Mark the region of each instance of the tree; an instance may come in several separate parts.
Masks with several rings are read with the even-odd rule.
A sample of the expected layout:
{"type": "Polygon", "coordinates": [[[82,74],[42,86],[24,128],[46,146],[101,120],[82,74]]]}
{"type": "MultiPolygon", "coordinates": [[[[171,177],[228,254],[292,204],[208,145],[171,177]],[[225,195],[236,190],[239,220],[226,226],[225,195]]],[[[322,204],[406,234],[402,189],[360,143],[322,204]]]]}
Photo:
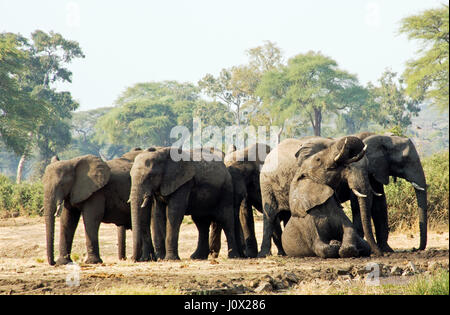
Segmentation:
{"type": "Polygon", "coordinates": [[[236,124],[240,126],[243,122],[249,122],[253,125],[256,121],[265,120],[265,116],[261,118],[258,111],[261,100],[259,96],[255,93],[258,85],[259,85],[263,74],[268,71],[280,66],[282,63],[282,53],[275,43],[266,40],[263,45],[250,49],[246,52],[249,58],[248,64],[232,67],[228,69],[222,69],[218,77],[208,74],[199,81],[198,84],[202,91],[214,99],[224,103],[229,109],[229,111],[234,113],[236,124]]]}
{"type": "Polygon", "coordinates": [[[65,67],[74,59],[85,57],[78,43],[63,38],[60,34],[51,32],[47,33],[37,30],[31,34],[31,40],[26,39],[19,35],[14,36],[23,43],[23,50],[27,55],[26,70],[19,77],[20,86],[31,95],[35,95],[38,100],[44,103],[48,113],[43,120],[38,123],[36,127],[29,135],[31,144],[21,153],[22,157],[18,166],[17,181],[20,182],[21,167],[35,145],[38,149],[40,157],[36,169],[37,174],[42,174],[46,164],[50,161],[51,157],[64,149],[71,142],[70,125],[71,112],[78,108],[79,104],[74,100],[69,92],[60,92],[51,86],[56,82],[71,82],[73,73],[65,67]]]}
{"type": "Polygon", "coordinates": [[[276,113],[278,121],[284,120],[284,125],[289,117],[298,117],[303,124],[310,123],[315,135],[320,137],[324,114],[335,113],[349,106],[347,99],[350,90],[359,84],[356,77],[338,68],[337,63],[332,59],[316,52],[309,52],[291,58],[286,66],[265,73],[257,90],[257,94],[261,96],[263,103],[262,108],[269,113],[276,113]]]}
{"type": "Polygon", "coordinates": [[[222,69],[218,77],[208,74],[201,79],[198,84],[202,91],[215,100],[218,100],[224,103],[235,116],[235,121],[238,126],[240,126],[242,118],[241,111],[242,106],[248,97],[240,88],[233,79],[233,69],[222,69]]]}
{"type": "Polygon", "coordinates": [[[397,74],[389,70],[386,70],[379,80],[379,86],[374,86],[369,83],[371,102],[375,102],[378,106],[379,112],[376,117],[377,122],[386,129],[392,129],[405,134],[407,127],[412,124],[411,119],[413,116],[417,116],[420,110],[419,106],[419,100],[409,97],[406,92],[402,79],[397,79],[397,74]]]}
{"type": "Polygon", "coordinates": [[[36,128],[39,123],[47,114],[47,110],[44,104],[35,95],[30,93],[21,86],[20,78],[26,70],[26,65],[28,61],[28,55],[22,50],[23,41],[18,37],[13,34],[3,32],[0,36],[0,140],[4,142],[7,149],[14,151],[16,154],[20,154],[26,150],[29,146],[30,140],[30,135],[36,128]]]}
{"type": "Polygon", "coordinates": [[[170,145],[170,131],[176,124],[176,117],[171,108],[171,104],[167,102],[143,99],[130,100],[122,106],[115,108],[100,119],[96,126],[96,139],[99,143],[104,144],[112,143],[115,144],[122,144],[128,148],[140,146],[145,148],[153,145],[158,146],[166,146],[170,145]]]}
{"type": "Polygon", "coordinates": [[[418,52],[418,58],[407,63],[407,67],[403,75],[407,86],[406,91],[411,97],[416,99],[427,98],[433,100],[435,106],[442,111],[448,111],[449,105],[449,9],[448,5],[443,5],[439,8],[427,10],[420,14],[407,17],[402,20],[399,33],[408,35],[409,40],[418,40],[422,45],[418,52]]]}

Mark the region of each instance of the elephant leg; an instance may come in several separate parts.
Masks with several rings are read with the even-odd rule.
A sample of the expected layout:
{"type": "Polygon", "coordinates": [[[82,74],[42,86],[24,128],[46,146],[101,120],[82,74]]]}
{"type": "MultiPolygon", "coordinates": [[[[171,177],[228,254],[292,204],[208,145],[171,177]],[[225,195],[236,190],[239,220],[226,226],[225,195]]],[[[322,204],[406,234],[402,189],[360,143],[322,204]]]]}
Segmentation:
{"type": "Polygon", "coordinates": [[[211,220],[204,217],[198,218],[200,217],[192,216],[192,218],[197,227],[199,233],[198,237],[198,241],[197,248],[190,258],[193,259],[207,259],[209,254],[209,240],[208,242],[209,234],[209,227],[211,223],[211,220]]]}
{"type": "Polygon", "coordinates": [[[165,245],[166,233],[166,223],[167,225],[166,211],[167,205],[159,201],[155,201],[154,208],[152,215],[151,223],[153,239],[155,247],[156,258],[161,260],[165,259],[166,251],[165,245]]]}
{"type": "Polygon", "coordinates": [[[378,183],[371,183],[376,191],[382,194],[382,196],[374,196],[373,201],[372,213],[372,217],[374,224],[377,243],[382,252],[393,252],[393,250],[388,244],[388,237],[389,233],[388,218],[386,198],[384,192],[384,188],[382,184],[378,183]]]}
{"type": "Polygon", "coordinates": [[[87,253],[87,257],[85,263],[90,264],[103,263],[100,257],[99,248],[98,233],[101,222],[104,216],[105,197],[100,193],[95,193],[84,203],[82,213],[85,230],[87,253]]]}
{"type": "Polygon", "coordinates": [[[63,265],[72,262],[70,255],[75,232],[79,221],[80,215],[80,211],[77,209],[69,209],[64,206],[60,219],[60,226],[61,224],[60,233],[59,256],[57,262],[56,260],[56,265],[63,265]]]}
{"type": "Polygon", "coordinates": [[[372,216],[375,228],[375,232],[377,240],[377,243],[382,252],[394,252],[392,248],[388,244],[388,238],[389,232],[388,219],[386,199],[385,199],[384,195],[381,197],[375,197],[373,202],[374,204],[374,208],[372,214],[372,216]]]}
{"type": "MultiPolygon", "coordinates": [[[[248,200],[243,200],[240,207],[239,212],[240,225],[241,225],[245,245],[246,257],[253,258],[257,257],[258,251],[257,246],[257,242],[255,234],[254,222],[252,206],[248,200]]],[[[235,226],[238,228],[238,225],[235,226]]]]}
{"type": "Polygon", "coordinates": [[[184,185],[171,195],[166,210],[166,230],[165,247],[166,251],[165,260],[180,260],[178,252],[178,244],[180,227],[182,223],[185,213],[188,207],[188,202],[190,193],[191,185],[184,185]]]}
{"type": "Polygon", "coordinates": [[[363,229],[361,216],[359,204],[357,197],[352,194],[350,198],[351,207],[353,224],[359,236],[363,238],[364,236],[364,231],[363,229]]]}
{"type": "Polygon", "coordinates": [[[153,245],[152,236],[150,231],[151,221],[151,211],[143,211],[141,216],[142,222],[142,253],[140,258],[139,259],[140,262],[149,261],[156,261],[156,257],[155,252],[153,245]]]}
{"type": "Polygon", "coordinates": [[[121,260],[126,260],[126,230],[125,226],[117,226],[118,247],[118,259],[121,260]]]}
{"type": "Polygon", "coordinates": [[[273,234],[274,228],[274,224],[276,216],[277,216],[278,206],[274,196],[269,193],[264,193],[262,189],[263,213],[263,237],[262,241],[261,248],[258,254],[258,257],[265,257],[271,254],[271,239],[273,234]]]}
{"type": "Polygon", "coordinates": [[[275,245],[277,247],[278,253],[276,253],[280,256],[286,256],[286,254],[283,248],[282,243],[282,235],[281,222],[279,218],[278,217],[275,219],[274,226],[273,224],[274,230],[272,236],[273,241],[275,245]]]}
{"type": "Polygon", "coordinates": [[[213,258],[217,258],[220,252],[221,246],[221,237],[222,227],[216,222],[212,222],[211,225],[211,230],[209,238],[209,251],[211,255],[213,258]]]}
{"type": "Polygon", "coordinates": [[[220,202],[218,206],[218,212],[216,216],[216,222],[222,227],[226,237],[228,248],[228,258],[236,258],[243,257],[243,251],[242,246],[238,246],[238,240],[240,240],[240,233],[239,222],[239,217],[235,210],[233,206],[233,198],[229,195],[233,195],[224,193],[220,202]]]}
{"type": "Polygon", "coordinates": [[[342,209],[339,209],[337,214],[340,218],[341,226],[337,228],[343,231],[342,238],[342,244],[339,250],[339,256],[343,258],[354,257],[358,257],[359,253],[358,246],[358,239],[362,239],[357,233],[352,223],[349,219],[345,214],[342,209]]]}

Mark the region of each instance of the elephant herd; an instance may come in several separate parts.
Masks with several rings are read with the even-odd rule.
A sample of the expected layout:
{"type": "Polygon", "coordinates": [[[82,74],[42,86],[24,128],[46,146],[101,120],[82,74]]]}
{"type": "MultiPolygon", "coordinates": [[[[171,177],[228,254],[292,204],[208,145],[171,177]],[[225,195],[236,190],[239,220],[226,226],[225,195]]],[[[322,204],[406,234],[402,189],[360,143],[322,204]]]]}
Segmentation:
{"type": "Polygon", "coordinates": [[[299,139],[286,139],[272,149],[266,144],[256,144],[239,151],[234,147],[226,154],[216,149],[197,149],[186,151],[171,147],[154,147],[144,150],[137,148],[116,159],[105,161],[91,154],[64,161],[54,157],[44,172],[44,212],[46,228],[47,258],[50,265],[71,263],[71,249],[75,231],[81,215],[85,228],[87,254],[86,263],[101,263],[98,234],[101,223],[113,223],[118,227],[118,259],[125,259],[125,231],[132,228],[133,242],[133,261],[178,260],[178,240],[184,215],[190,215],[198,230],[198,243],[191,259],[207,259],[210,254],[216,258],[220,250],[222,229],[226,237],[229,258],[264,257],[271,254],[272,239],[279,254],[297,257],[318,256],[323,258],[354,257],[377,255],[392,251],[388,244],[388,209],[383,187],[389,183],[390,176],[403,178],[411,183],[415,190],[418,207],[420,234],[420,250],[425,249],[427,240],[427,203],[426,182],[419,156],[411,140],[403,137],[380,135],[367,132],[335,139],[319,137],[307,137],[299,139]],[[263,238],[259,253],[255,234],[253,209],[263,213],[263,238]],[[55,217],[60,216],[59,258],[55,261],[54,252],[55,217]],[[352,221],[345,215],[341,203],[351,201],[352,221]],[[373,221],[375,236],[372,230],[373,221]]]}

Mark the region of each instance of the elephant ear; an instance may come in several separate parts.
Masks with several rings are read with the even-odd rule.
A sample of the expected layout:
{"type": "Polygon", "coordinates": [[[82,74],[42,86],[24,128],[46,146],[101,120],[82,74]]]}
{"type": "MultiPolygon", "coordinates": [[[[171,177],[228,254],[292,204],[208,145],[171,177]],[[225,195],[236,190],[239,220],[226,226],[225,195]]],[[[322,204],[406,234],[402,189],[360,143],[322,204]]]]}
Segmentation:
{"type": "Polygon", "coordinates": [[[110,178],[110,168],[103,160],[98,157],[92,155],[88,155],[80,158],[75,167],[75,178],[70,195],[71,204],[77,204],[89,198],[93,193],[102,188],[107,184],[110,178]]]}
{"type": "Polygon", "coordinates": [[[389,161],[387,149],[383,136],[375,135],[367,138],[362,141],[367,145],[366,156],[369,162],[369,166],[368,168],[369,174],[375,178],[375,180],[384,185],[389,185],[389,161]]]}
{"type": "Polygon", "coordinates": [[[312,180],[308,178],[302,178],[296,177],[293,182],[291,186],[290,197],[290,208],[293,214],[300,217],[305,217],[311,209],[315,207],[323,204],[330,198],[334,195],[334,190],[327,185],[317,183],[312,180]]]}
{"type": "MultiPolygon", "coordinates": [[[[165,171],[160,188],[160,192],[162,196],[167,196],[173,193],[177,190],[183,185],[193,178],[195,174],[195,168],[192,161],[188,160],[184,161],[183,159],[176,162],[172,160],[169,155],[165,171]]],[[[185,152],[182,153],[185,154],[185,152]]]]}

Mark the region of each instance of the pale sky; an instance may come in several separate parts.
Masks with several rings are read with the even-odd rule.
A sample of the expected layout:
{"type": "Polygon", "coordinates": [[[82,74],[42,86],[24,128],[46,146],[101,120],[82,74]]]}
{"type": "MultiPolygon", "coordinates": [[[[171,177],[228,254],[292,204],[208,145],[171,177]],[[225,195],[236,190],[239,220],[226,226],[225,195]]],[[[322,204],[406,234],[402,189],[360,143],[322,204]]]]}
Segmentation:
{"type": "Polygon", "coordinates": [[[72,63],[69,67],[73,74],[73,84],[60,86],[61,90],[69,90],[74,98],[80,102],[80,111],[113,105],[115,98],[128,87],[139,82],[170,80],[196,83],[207,73],[218,74],[221,69],[242,64],[247,62],[246,50],[263,44],[266,39],[275,42],[282,50],[286,58],[312,50],[319,51],[335,60],[341,68],[357,75],[361,83],[375,82],[388,67],[397,72],[403,72],[406,61],[414,57],[418,46],[397,32],[402,18],[448,2],[448,0],[343,0],[339,1],[327,0],[308,1],[304,0],[162,0],[158,1],[50,0],[0,0],[0,32],[14,32],[29,37],[34,30],[52,31],[62,34],[65,38],[78,41],[86,57],[72,63]]]}

